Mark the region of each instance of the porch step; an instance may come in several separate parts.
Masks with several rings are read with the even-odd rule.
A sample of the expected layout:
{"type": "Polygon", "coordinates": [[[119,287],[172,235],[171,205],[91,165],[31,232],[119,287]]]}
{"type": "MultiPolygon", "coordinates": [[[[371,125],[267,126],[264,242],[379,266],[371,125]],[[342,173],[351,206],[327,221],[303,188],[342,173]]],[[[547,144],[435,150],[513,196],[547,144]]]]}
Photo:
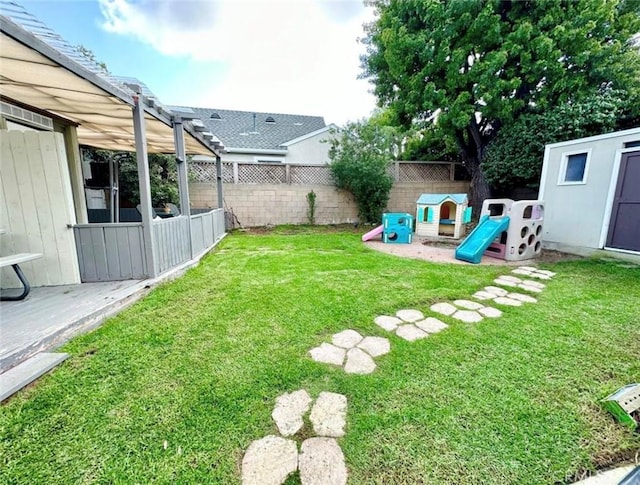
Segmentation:
{"type": "Polygon", "coordinates": [[[44,374],[58,365],[70,356],[66,353],[49,353],[43,352],[37,354],[0,375],[0,401],[3,401],[44,374]]]}

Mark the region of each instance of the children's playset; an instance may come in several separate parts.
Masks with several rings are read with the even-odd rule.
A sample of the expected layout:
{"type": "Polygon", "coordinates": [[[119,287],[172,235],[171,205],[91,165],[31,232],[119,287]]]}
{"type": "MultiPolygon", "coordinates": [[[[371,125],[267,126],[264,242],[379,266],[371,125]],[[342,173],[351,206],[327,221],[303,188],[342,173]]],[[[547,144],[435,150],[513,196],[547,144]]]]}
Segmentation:
{"type": "Polygon", "coordinates": [[[465,225],[471,221],[471,207],[468,207],[468,199],[467,194],[422,194],[417,202],[416,219],[416,234],[420,236],[438,237],[450,237],[454,239],[458,239],[464,235],[465,225]]]}
{"type": "MultiPolygon", "coordinates": [[[[540,200],[487,199],[483,203],[479,223],[454,251],[456,259],[476,264],[480,263],[482,255],[513,261],[519,261],[535,258],[541,253],[542,226],[544,217],[544,203],[540,200]]],[[[457,239],[464,235],[466,224],[471,221],[471,211],[466,194],[422,194],[417,202],[415,225],[415,233],[421,236],[442,237],[457,239]]],[[[412,239],[414,220],[412,215],[407,213],[385,213],[383,217],[382,224],[361,237],[366,242],[381,235],[383,243],[410,244],[412,239]]]]}
{"type": "Polygon", "coordinates": [[[518,261],[531,259],[539,255],[541,251],[542,228],[544,212],[544,203],[539,200],[528,200],[514,201],[510,199],[487,199],[483,203],[479,222],[477,226],[458,247],[455,252],[456,259],[478,264],[484,255],[511,261],[518,261]]]}

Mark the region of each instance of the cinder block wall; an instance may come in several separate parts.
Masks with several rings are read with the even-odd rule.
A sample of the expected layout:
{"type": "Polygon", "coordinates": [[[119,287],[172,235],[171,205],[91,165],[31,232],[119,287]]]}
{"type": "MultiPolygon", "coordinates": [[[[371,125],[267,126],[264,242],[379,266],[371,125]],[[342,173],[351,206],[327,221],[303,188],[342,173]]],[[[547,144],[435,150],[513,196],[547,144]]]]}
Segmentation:
{"type": "MultiPolygon", "coordinates": [[[[312,185],[224,184],[223,188],[225,205],[225,209],[231,209],[240,222],[245,227],[285,224],[303,224],[308,222],[306,196],[312,189],[316,194],[316,224],[328,224],[351,223],[358,220],[356,204],[351,194],[327,185],[312,185]]],[[[423,193],[468,193],[469,181],[437,181],[418,183],[398,183],[393,186],[388,206],[389,211],[415,214],[417,198],[423,193]]],[[[189,188],[192,208],[212,208],[217,206],[217,193],[215,184],[205,183],[190,183],[189,188]]]]}

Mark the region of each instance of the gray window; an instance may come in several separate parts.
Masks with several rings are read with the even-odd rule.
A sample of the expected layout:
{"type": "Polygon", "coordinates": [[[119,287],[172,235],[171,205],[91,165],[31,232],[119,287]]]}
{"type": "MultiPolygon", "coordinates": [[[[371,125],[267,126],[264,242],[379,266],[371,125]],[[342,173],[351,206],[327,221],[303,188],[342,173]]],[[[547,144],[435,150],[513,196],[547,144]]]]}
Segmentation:
{"type": "Polygon", "coordinates": [[[580,153],[578,154],[574,154],[567,157],[566,171],[565,172],[564,182],[582,182],[584,179],[586,165],[587,159],[587,153],[580,153]]]}

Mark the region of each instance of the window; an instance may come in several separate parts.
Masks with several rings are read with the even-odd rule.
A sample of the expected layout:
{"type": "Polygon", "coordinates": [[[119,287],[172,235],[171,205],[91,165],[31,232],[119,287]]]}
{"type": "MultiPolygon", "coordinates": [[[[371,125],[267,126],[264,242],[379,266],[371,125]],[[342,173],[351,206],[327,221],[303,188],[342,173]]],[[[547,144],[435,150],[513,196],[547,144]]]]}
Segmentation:
{"type": "Polygon", "coordinates": [[[210,119],[219,120],[221,119],[221,116],[217,113],[215,112],[210,115],[210,119]]]}
{"type": "Polygon", "coordinates": [[[566,153],[563,156],[559,176],[558,185],[566,185],[585,184],[587,178],[588,166],[591,153],[591,149],[585,151],[566,153]]]}
{"type": "Polygon", "coordinates": [[[640,147],[640,140],[635,141],[625,142],[623,146],[625,147],[623,148],[631,148],[640,147]]]}
{"type": "Polygon", "coordinates": [[[273,124],[276,123],[275,119],[272,117],[270,116],[266,118],[265,121],[267,123],[273,124]]]}

